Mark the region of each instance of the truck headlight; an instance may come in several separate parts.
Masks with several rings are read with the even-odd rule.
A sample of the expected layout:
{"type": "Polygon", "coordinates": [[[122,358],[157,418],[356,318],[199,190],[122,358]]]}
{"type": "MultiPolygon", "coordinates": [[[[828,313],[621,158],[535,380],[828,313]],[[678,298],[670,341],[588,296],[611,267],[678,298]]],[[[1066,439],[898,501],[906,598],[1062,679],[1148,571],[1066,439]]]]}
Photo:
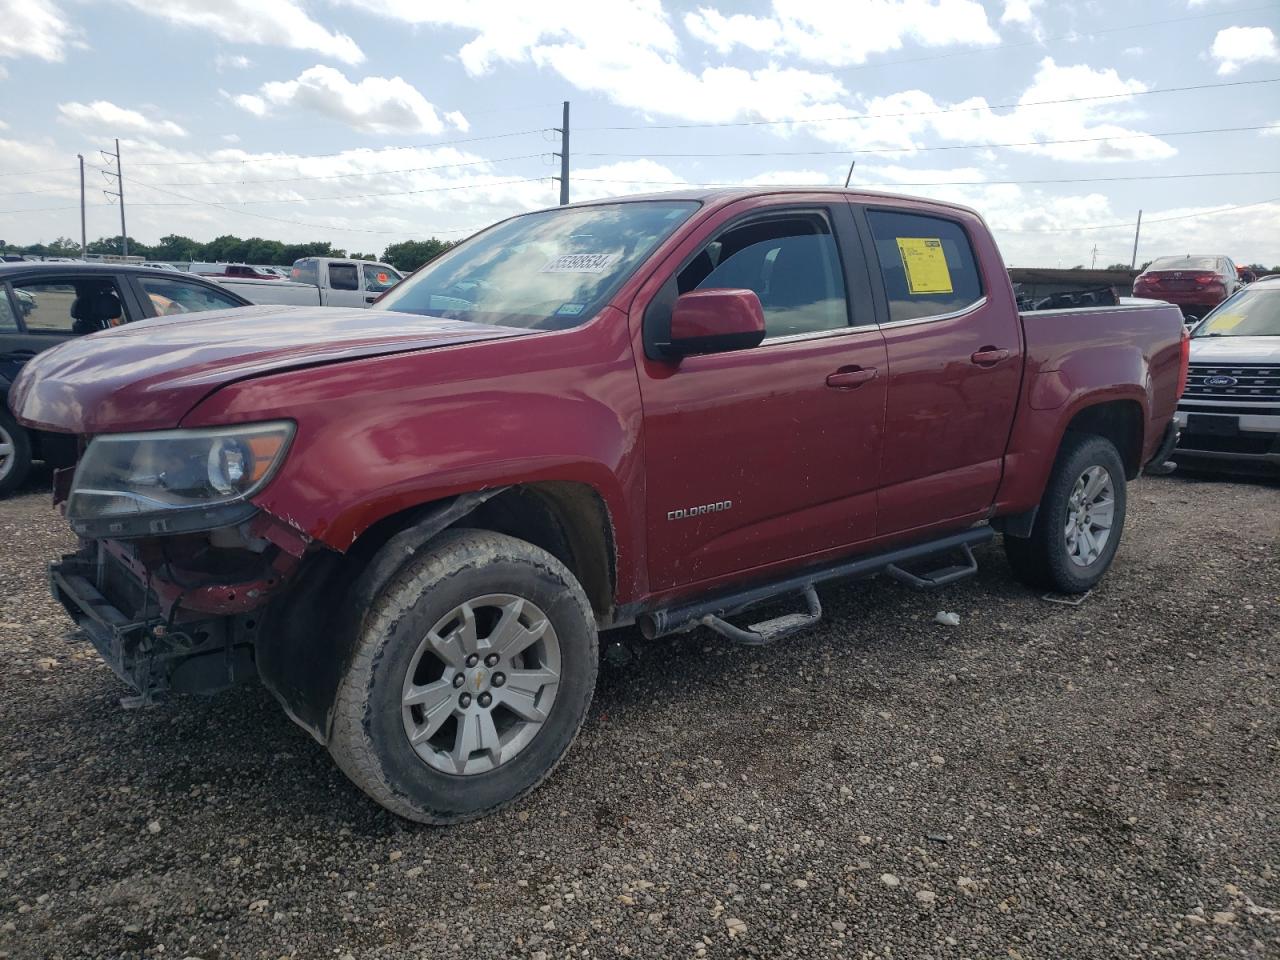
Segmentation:
{"type": "Polygon", "coordinates": [[[295,429],[291,422],[281,421],[249,425],[95,436],[76,468],[66,513],[73,528],[82,535],[122,537],[197,531],[232,524],[251,516],[255,509],[247,499],[264,486],[282,461],[295,429]]]}

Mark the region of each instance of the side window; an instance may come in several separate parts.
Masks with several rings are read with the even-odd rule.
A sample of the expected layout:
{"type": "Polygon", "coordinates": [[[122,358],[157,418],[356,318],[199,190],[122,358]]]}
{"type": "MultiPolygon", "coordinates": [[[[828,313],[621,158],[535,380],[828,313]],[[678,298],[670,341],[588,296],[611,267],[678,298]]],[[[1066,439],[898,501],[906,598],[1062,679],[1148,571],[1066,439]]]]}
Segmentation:
{"type": "Polygon", "coordinates": [[[870,210],[867,215],[889,304],[890,322],[948,314],[964,309],[983,297],[982,283],[976,259],[967,235],[962,227],[953,221],[922,215],[870,210]]]}
{"type": "Polygon", "coordinates": [[[351,263],[330,263],[329,268],[329,285],[331,289],[350,291],[359,290],[359,275],[356,265],[351,263]]]}
{"type": "Polygon", "coordinates": [[[821,214],[796,215],[759,220],[731,228],[711,242],[676,278],[679,294],[699,289],[731,288],[750,289],[759,296],[764,311],[767,339],[839,329],[849,326],[846,290],[838,252],[829,224],[821,214]]]}
{"type": "Polygon", "coordinates": [[[315,286],[319,286],[318,265],[314,259],[304,259],[295,262],[290,272],[290,279],[296,282],[306,283],[315,286]]]}
{"type": "Polygon", "coordinates": [[[369,263],[362,265],[366,290],[373,293],[381,293],[392,288],[402,279],[399,274],[383,265],[369,263]]]}
{"type": "Polygon", "coordinates": [[[151,303],[157,316],[165,316],[239,307],[242,303],[225,292],[211,289],[199,284],[159,277],[138,277],[138,284],[151,303]]]}
{"type": "Polygon", "coordinates": [[[87,334],[118,325],[125,320],[123,302],[114,280],[108,276],[82,279],[54,279],[14,283],[13,289],[24,325],[29,332],[74,335],[87,334]]]}
{"type": "Polygon", "coordinates": [[[15,312],[10,300],[9,293],[4,285],[0,283],[0,332],[15,332],[18,328],[15,312]]]}

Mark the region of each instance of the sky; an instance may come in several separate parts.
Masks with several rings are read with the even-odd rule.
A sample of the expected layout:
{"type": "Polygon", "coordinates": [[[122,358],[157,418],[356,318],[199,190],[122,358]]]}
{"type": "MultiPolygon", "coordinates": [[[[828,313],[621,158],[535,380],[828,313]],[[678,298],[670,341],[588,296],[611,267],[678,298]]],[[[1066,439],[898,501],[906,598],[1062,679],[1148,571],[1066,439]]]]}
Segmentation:
{"type": "Polygon", "coordinates": [[[390,243],[433,236],[455,240],[504,216],[556,204],[561,102],[569,101],[572,200],[675,189],[684,184],[842,184],[853,161],[852,185],[966,203],[987,218],[1010,265],[1052,267],[1129,262],[1139,209],[1144,218],[1137,260],[1182,253],[1227,254],[1239,262],[1280,262],[1280,1],[1131,0],[1125,4],[1044,0],[125,0],[0,0],[0,238],[13,245],[79,236],[77,153],[85,155],[89,240],[120,233],[107,153],[119,139],[129,235],[147,243],[173,233],[204,240],[228,233],[293,241],[326,240],[351,251],[380,253],[390,243]]]}

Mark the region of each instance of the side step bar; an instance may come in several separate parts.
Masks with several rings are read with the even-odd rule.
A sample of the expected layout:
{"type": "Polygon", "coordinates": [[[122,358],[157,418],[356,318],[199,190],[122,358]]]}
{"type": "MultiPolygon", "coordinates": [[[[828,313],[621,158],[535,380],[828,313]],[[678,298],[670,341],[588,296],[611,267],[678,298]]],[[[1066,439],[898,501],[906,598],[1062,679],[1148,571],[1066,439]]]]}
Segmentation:
{"type": "Polygon", "coordinates": [[[764,645],[813,625],[821,619],[822,611],[814,586],[830,580],[864,578],[884,573],[915,588],[930,589],[943,586],[974,574],[978,567],[971,548],[993,540],[994,531],[987,525],[922,543],[815,569],[786,579],[683,605],[640,615],[638,621],[642,634],[649,640],[703,625],[735,642],[748,645],[764,645]],[[742,629],[724,619],[755,605],[788,595],[800,594],[806,602],[807,612],[786,615],[742,629]],[[953,550],[961,550],[967,562],[920,575],[905,570],[901,565],[953,550]]]}

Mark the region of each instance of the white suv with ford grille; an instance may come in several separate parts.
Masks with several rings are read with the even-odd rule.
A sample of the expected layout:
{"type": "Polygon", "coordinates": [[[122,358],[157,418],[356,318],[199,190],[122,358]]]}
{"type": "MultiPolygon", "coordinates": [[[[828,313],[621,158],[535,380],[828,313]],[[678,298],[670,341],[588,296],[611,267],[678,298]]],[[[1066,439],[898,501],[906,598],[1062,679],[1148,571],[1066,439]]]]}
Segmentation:
{"type": "Polygon", "coordinates": [[[1182,433],[1173,459],[1189,466],[1208,466],[1215,460],[1222,466],[1247,467],[1280,473],[1280,275],[1259,280],[1240,290],[1207,315],[1192,331],[1188,385],[1175,414],[1182,433]]]}

